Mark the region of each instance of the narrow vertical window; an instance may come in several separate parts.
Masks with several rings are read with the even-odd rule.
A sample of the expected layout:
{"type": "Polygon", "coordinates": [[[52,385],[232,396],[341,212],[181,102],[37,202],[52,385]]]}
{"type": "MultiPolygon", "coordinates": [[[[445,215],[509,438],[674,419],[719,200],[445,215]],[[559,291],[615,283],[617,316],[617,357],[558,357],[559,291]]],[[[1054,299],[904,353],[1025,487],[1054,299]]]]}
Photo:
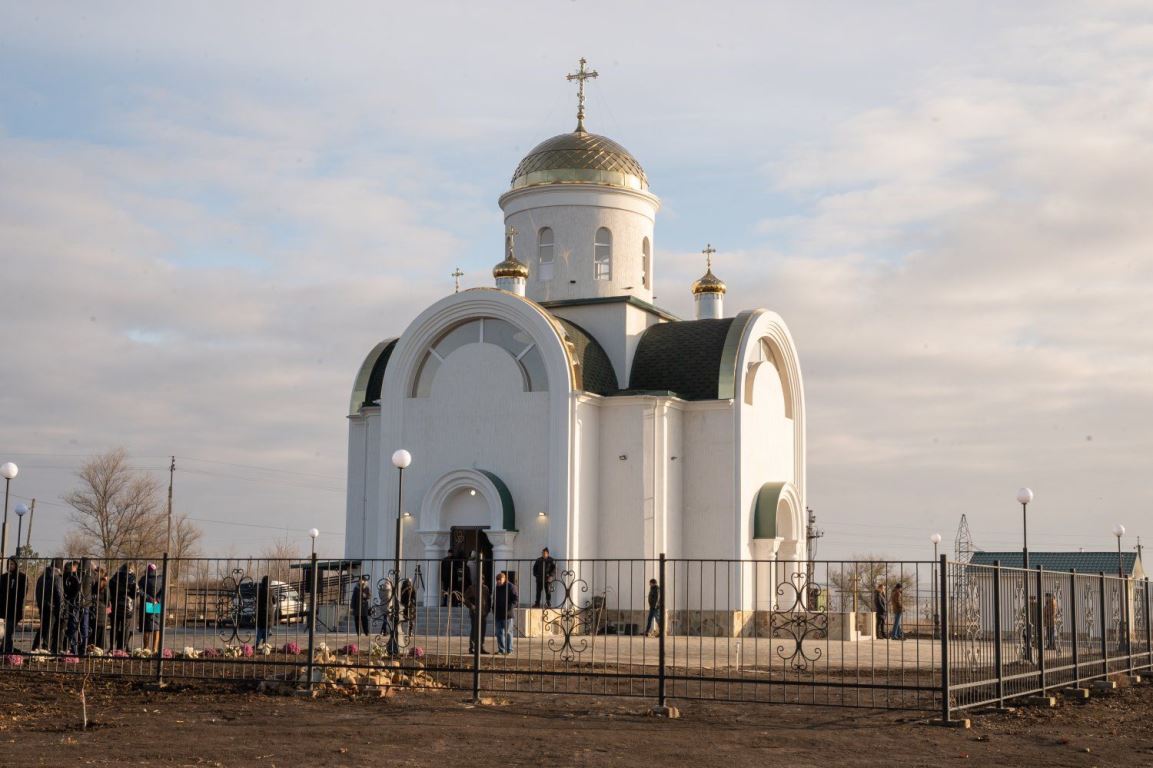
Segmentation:
{"type": "Polygon", "coordinates": [[[538,280],[551,280],[553,277],[554,261],[554,237],[552,229],[548,227],[543,227],[538,234],[538,280]]]}
{"type": "Polygon", "coordinates": [[[642,247],[642,277],[643,285],[646,289],[650,288],[650,276],[651,248],[649,238],[644,237],[642,247]]]}
{"type": "Polygon", "coordinates": [[[594,243],[594,276],[596,280],[610,280],[612,276],[612,236],[610,230],[602,227],[597,230],[594,243]]]}

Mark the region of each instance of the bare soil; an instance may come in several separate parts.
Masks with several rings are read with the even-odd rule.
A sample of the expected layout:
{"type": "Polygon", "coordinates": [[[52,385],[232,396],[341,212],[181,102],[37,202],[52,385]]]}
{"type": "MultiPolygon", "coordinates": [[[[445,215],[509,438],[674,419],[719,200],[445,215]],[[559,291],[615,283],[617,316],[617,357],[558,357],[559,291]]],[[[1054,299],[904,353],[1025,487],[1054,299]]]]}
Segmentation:
{"type": "Polygon", "coordinates": [[[1061,702],[1055,710],[1023,708],[974,716],[971,731],[937,727],[916,713],[792,706],[678,702],[681,719],[654,718],[649,712],[650,701],[607,698],[515,695],[472,704],[462,691],[404,691],[387,698],[327,693],[317,698],[263,694],[250,685],[209,683],[173,684],[161,691],[125,681],[89,680],[86,687],[89,728],[81,730],[80,676],[0,673],[0,766],[88,766],[153,765],[270,768],[289,766],[529,766],[639,765],[748,766],[927,766],[952,765],[1153,766],[1153,685],[1134,686],[1079,704],[1061,702]]]}

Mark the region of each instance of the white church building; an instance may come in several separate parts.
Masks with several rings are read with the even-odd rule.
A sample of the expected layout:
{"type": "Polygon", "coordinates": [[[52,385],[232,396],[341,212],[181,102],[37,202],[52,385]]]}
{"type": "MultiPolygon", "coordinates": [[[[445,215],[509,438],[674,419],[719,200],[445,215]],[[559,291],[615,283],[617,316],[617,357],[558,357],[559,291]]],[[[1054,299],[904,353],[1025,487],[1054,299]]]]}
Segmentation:
{"type": "MultiPolygon", "coordinates": [[[[497,560],[535,558],[546,545],[560,561],[593,558],[697,558],[747,560],[805,560],[805,406],[801,372],[793,340],[782,318],[765,308],[724,314],[725,284],[712,273],[710,247],[705,274],[692,285],[696,318],[680,319],[652,304],[659,259],[654,231],[660,203],[641,164],[623,146],[585,129],[583,84],[589,74],[581,63],[577,129],[543,141],[523,157],[499,202],[507,226],[503,259],[493,268],[494,286],[453,292],[417,315],[398,338],[386,338],[373,347],[356,376],[350,405],[346,553],[349,558],[392,558],[395,548],[399,472],[390,463],[395,449],[409,450],[413,463],[403,472],[404,556],[439,560],[451,549],[483,544],[497,560]]],[[[770,568],[755,568],[740,589],[761,606],[772,590],[770,568]]]]}

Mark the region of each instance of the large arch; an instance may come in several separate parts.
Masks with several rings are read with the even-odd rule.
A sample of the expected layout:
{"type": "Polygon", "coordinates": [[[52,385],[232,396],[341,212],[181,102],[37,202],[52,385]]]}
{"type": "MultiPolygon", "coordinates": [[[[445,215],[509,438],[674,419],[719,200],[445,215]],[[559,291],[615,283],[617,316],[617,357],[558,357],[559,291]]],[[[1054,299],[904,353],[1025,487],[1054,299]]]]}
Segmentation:
{"type": "Polygon", "coordinates": [[[443,510],[448,499],[458,491],[475,489],[484,499],[489,509],[488,524],[491,531],[516,531],[515,509],[511,494],[502,480],[492,472],[468,468],[454,470],[443,475],[434,482],[422,500],[419,521],[421,533],[444,531],[443,510]]]}

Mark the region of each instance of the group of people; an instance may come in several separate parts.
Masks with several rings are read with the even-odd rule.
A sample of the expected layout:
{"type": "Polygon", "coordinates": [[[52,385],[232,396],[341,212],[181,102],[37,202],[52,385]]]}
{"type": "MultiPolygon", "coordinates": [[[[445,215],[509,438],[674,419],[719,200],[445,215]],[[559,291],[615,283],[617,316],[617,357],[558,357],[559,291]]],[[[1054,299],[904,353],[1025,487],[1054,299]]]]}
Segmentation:
{"type": "MultiPolygon", "coordinates": [[[[37,609],[39,619],[31,647],[32,651],[44,650],[53,654],[86,655],[90,647],[128,651],[132,646],[133,631],[139,629],[143,634],[143,647],[157,653],[160,646],[160,608],[163,597],[162,581],[154,564],[148,564],[145,574],[138,579],[132,565],[124,564],[111,574],[87,558],[65,562],[62,558],[56,558],[47,564],[32,586],[32,597],[37,609]]],[[[19,560],[11,556],[0,579],[0,618],[3,622],[2,654],[15,653],[16,628],[25,621],[30,576],[23,571],[19,560]]]]}
{"type": "Polygon", "coordinates": [[[902,627],[902,620],[905,609],[903,584],[899,582],[887,593],[884,583],[878,582],[874,589],[873,600],[876,617],[876,639],[904,640],[905,636],[902,627]],[[888,619],[891,614],[892,618],[891,630],[888,627],[888,619]]]}

